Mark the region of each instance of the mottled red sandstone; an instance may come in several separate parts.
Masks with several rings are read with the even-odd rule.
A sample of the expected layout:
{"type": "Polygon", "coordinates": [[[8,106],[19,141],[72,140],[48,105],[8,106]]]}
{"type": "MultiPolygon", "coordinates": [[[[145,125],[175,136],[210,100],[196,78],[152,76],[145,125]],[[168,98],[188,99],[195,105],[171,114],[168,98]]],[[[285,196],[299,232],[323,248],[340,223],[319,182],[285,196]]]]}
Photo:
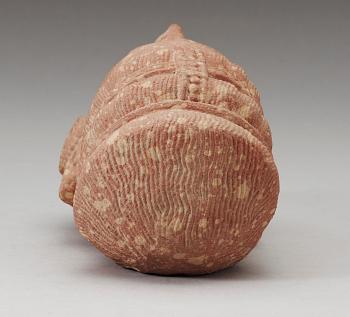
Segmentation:
{"type": "Polygon", "coordinates": [[[77,120],[65,141],[60,160],[60,171],[63,175],[60,190],[60,198],[73,206],[76,224],[81,234],[105,254],[123,266],[144,272],[164,274],[199,274],[212,272],[229,266],[245,257],[256,244],[275,211],[279,189],[278,175],[271,151],[272,142],[269,126],[263,115],[258,92],[241,67],[232,63],[216,50],[184,38],[179,26],[173,25],[154,43],[142,46],[132,51],[110,71],[97,93],[88,115],[77,120]]]}

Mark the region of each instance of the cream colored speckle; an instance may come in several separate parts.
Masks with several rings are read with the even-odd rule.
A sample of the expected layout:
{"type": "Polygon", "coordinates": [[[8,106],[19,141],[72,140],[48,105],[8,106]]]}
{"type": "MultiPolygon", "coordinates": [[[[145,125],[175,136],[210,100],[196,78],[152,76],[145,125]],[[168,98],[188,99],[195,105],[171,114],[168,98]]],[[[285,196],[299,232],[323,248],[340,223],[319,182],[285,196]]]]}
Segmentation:
{"type": "Polygon", "coordinates": [[[146,170],[144,166],[139,166],[139,169],[140,175],[145,175],[146,174],[146,170]]]}
{"type": "Polygon", "coordinates": [[[190,140],[193,134],[194,134],[194,130],[190,127],[186,128],[184,135],[185,141],[186,141],[190,140]]]}
{"type": "Polygon", "coordinates": [[[116,242],[119,247],[122,248],[125,246],[125,242],[120,240],[116,242]]]}
{"type": "Polygon", "coordinates": [[[115,220],[116,224],[120,225],[124,222],[124,218],[123,217],[120,217],[116,218],[116,222],[115,220]]]}
{"type": "Polygon", "coordinates": [[[180,219],[176,219],[173,229],[176,233],[177,232],[181,230],[182,228],[182,221],[181,223],[180,219]]]}
{"type": "Polygon", "coordinates": [[[248,197],[250,190],[250,188],[248,186],[246,181],[244,181],[237,189],[237,195],[238,199],[244,199],[248,197]]]}
{"type": "Polygon", "coordinates": [[[199,227],[204,229],[207,228],[208,222],[209,221],[205,218],[203,218],[199,220],[199,227]]]}
{"type": "MultiPolygon", "coordinates": [[[[180,208],[179,206],[177,210],[178,212],[178,213],[182,214],[184,211],[184,209],[181,205],[180,208]]],[[[181,195],[180,194],[180,196],[181,196],[181,195]]]]}
{"type": "Polygon", "coordinates": [[[244,157],[244,156],[242,153],[238,159],[237,157],[233,165],[233,169],[236,171],[238,171],[241,167],[241,162],[243,161],[244,157]]]}
{"type": "Polygon", "coordinates": [[[216,172],[218,175],[223,176],[224,175],[224,171],[221,169],[217,169],[216,172]]]}
{"type": "Polygon", "coordinates": [[[150,88],[152,86],[152,82],[148,80],[149,81],[145,81],[145,82],[141,84],[141,87],[146,88],[150,88]]]}
{"type": "Polygon", "coordinates": [[[221,178],[214,178],[212,182],[212,184],[215,188],[216,187],[220,186],[222,182],[221,178]]]}
{"type": "Polygon", "coordinates": [[[100,211],[104,212],[111,206],[111,202],[106,198],[103,198],[105,199],[95,201],[93,204],[96,209],[100,211]]]}
{"type": "Polygon", "coordinates": [[[159,161],[161,158],[161,156],[159,148],[156,145],[155,147],[151,147],[148,149],[148,153],[150,157],[154,160],[159,161]]]}
{"type": "Polygon", "coordinates": [[[183,124],[187,122],[187,119],[183,117],[181,117],[177,119],[176,122],[180,124],[183,124]]]}
{"type": "Polygon", "coordinates": [[[141,180],[136,179],[135,182],[135,187],[138,188],[142,188],[143,186],[143,182],[139,181],[141,180]]]}
{"type": "Polygon", "coordinates": [[[80,215],[81,213],[82,215],[82,211],[80,209],[76,209],[78,210],[75,210],[75,213],[80,215]]]}
{"type": "Polygon", "coordinates": [[[212,151],[210,150],[205,150],[204,153],[204,155],[209,157],[210,156],[212,155],[212,151]]]}
{"type": "Polygon", "coordinates": [[[173,140],[169,139],[168,139],[166,143],[166,144],[168,147],[172,147],[174,143],[173,140]]]}
{"type": "Polygon", "coordinates": [[[183,259],[187,256],[186,255],[185,253],[177,253],[173,255],[173,258],[176,259],[183,259]]]}
{"type": "Polygon", "coordinates": [[[243,117],[246,118],[250,115],[251,111],[251,106],[249,104],[245,104],[245,105],[238,109],[237,112],[239,114],[243,117]]]}
{"type": "Polygon", "coordinates": [[[105,188],[106,185],[104,180],[102,176],[98,176],[96,182],[97,186],[100,188],[105,188]]]}
{"type": "Polygon", "coordinates": [[[209,263],[205,266],[209,268],[211,267],[215,264],[212,262],[209,263]]]}
{"type": "Polygon", "coordinates": [[[91,169],[91,165],[89,161],[87,161],[85,165],[85,173],[89,173],[90,169],[91,169]]]}
{"type": "Polygon", "coordinates": [[[252,223],[252,226],[250,227],[255,228],[257,221],[257,219],[254,219],[252,223]]]}
{"type": "Polygon", "coordinates": [[[168,219],[166,217],[162,217],[160,220],[160,226],[164,228],[165,226],[165,228],[168,227],[168,219]]]}
{"type": "MultiPolygon", "coordinates": [[[[171,134],[176,132],[177,130],[176,125],[170,125],[168,128],[168,133],[171,134]]],[[[169,140],[167,141],[171,141],[173,140],[169,140]]],[[[172,141],[171,144],[173,143],[172,141]]]]}
{"type": "Polygon", "coordinates": [[[203,119],[201,120],[197,123],[198,128],[202,130],[207,129],[209,127],[209,123],[208,120],[203,119]]]}
{"type": "Polygon", "coordinates": [[[129,193],[128,195],[127,193],[127,200],[132,201],[134,201],[135,195],[133,193],[129,193]]]}
{"type": "Polygon", "coordinates": [[[102,161],[104,162],[101,162],[101,168],[104,173],[107,173],[108,169],[108,165],[107,165],[106,161],[102,161]]]}
{"type": "Polygon", "coordinates": [[[200,88],[201,87],[197,84],[193,83],[191,83],[188,88],[190,92],[191,93],[195,93],[199,92],[200,88]]]}
{"type": "Polygon", "coordinates": [[[119,136],[119,131],[117,130],[113,132],[109,137],[106,142],[107,142],[108,146],[109,145],[113,144],[118,138],[119,136]]]}
{"type": "Polygon", "coordinates": [[[192,75],[189,79],[190,82],[193,83],[198,83],[196,84],[200,83],[200,77],[195,75],[193,77],[192,75]]]}
{"type": "Polygon", "coordinates": [[[127,226],[129,227],[127,228],[131,228],[135,227],[136,223],[135,225],[135,222],[128,222],[127,226]]]}
{"type": "Polygon", "coordinates": [[[125,157],[123,156],[116,156],[115,158],[118,165],[125,165],[126,161],[125,157]]]}
{"type": "Polygon", "coordinates": [[[226,109],[227,107],[227,102],[221,101],[223,102],[221,102],[216,106],[220,109],[226,109]]]}
{"type": "Polygon", "coordinates": [[[118,151],[121,154],[125,154],[128,150],[129,146],[130,146],[126,138],[125,137],[121,137],[117,140],[116,144],[118,151]]]}
{"type": "Polygon", "coordinates": [[[196,265],[200,265],[205,261],[206,257],[207,256],[201,255],[203,256],[193,257],[190,258],[186,261],[190,264],[196,265]]]}
{"type": "Polygon", "coordinates": [[[149,249],[150,251],[154,251],[156,248],[156,244],[155,246],[154,244],[150,246],[149,249]]]}
{"type": "Polygon", "coordinates": [[[163,48],[159,49],[156,53],[159,55],[162,55],[169,52],[168,49],[163,48]]]}
{"type": "Polygon", "coordinates": [[[135,243],[140,246],[143,245],[147,244],[146,243],[146,241],[144,237],[140,235],[139,235],[135,237],[135,243]]]}
{"type": "Polygon", "coordinates": [[[161,247],[159,250],[160,254],[164,254],[169,253],[169,249],[164,247],[161,247]]]}
{"type": "Polygon", "coordinates": [[[221,221],[221,219],[216,219],[214,223],[216,225],[218,225],[221,221]]]}
{"type": "Polygon", "coordinates": [[[195,155],[191,154],[189,154],[185,156],[185,160],[186,162],[190,162],[194,160],[195,159],[195,155]]]}
{"type": "Polygon", "coordinates": [[[90,188],[88,186],[84,185],[83,190],[84,195],[89,196],[90,194],[90,188]]]}
{"type": "Polygon", "coordinates": [[[221,245],[224,241],[224,239],[220,239],[218,242],[218,245],[221,245]]]}

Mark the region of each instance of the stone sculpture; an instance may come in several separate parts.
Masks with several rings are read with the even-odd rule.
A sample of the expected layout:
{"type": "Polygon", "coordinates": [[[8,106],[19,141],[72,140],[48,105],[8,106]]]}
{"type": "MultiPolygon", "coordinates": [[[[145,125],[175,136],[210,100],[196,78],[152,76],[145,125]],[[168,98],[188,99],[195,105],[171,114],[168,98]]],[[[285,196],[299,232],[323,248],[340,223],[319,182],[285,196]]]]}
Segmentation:
{"type": "Polygon", "coordinates": [[[73,206],[76,225],[82,235],[106,255],[122,265],[142,272],[162,274],[204,274],[225,268],[244,258],[254,247],[275,212],[279,189],[278,173],[271,152],[272,144],[269,126],[263,115],[259,94],[242,69],[214,49],[184,38],[180,26],[172,25],[154,43],[142,46],[132,51],[110,71],[96,95],[88,115],[77,120],[67,137],[61,153],[60,171],[63,175],[60,190],[60,199],[73,206]]]}

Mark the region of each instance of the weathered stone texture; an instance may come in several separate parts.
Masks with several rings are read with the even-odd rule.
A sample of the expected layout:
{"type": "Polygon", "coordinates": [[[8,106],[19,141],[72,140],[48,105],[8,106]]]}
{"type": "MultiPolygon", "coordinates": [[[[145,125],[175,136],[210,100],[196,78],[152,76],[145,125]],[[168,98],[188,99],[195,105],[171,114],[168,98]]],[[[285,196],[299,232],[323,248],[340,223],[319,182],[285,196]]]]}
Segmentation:
{"type": "Polygon", "coordinates": [[[63,147],[60,163],[60,171],[63,175],[59,196],[66,202],[73,205],[75,221],[80,233],[105,254],[121,265],[145,272],[164,274],[199,274],[212,272],[229,266],[245,257],[256,244],[275,211],[279,189],[278,175],[271,151],[272,144],[269,126],[264,117],[258,92],[241,67],[230,62],[223,55],[211,48],[184,38],[180,28],[173,24],[156,42],[133,50],[110,71],[98,92],[87,116],[76,121],[63,147]]]}

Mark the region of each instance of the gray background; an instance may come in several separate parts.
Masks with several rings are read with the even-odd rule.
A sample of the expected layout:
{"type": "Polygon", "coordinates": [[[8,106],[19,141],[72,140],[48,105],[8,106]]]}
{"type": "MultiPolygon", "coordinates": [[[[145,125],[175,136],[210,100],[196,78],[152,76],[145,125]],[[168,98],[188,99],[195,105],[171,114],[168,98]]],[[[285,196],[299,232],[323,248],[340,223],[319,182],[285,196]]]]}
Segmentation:
{"type": "Polygon", "coordinates": [[[0,1],[0,199],[0,316],[127,316],[131,315],[144,316],[344,316],[348,313],[350,293],[350,218],[348,198],[349,162],[349,140],[350,6],[348,1],[139,1],[0,1]],[[242,262],[230,269],[204,277],[175,278],[144,275],[120,268],[89,245],[74,228],[71,208],[58,200],[57,193],[60,179],[57,169],[60,147],[75,117],[87,112],[92,98],[105,74],[111,66],[135,47],[153,40],[172,22],[180,23],[189,37],[218,49],[231,59],[243,66],[262,94],[262,102],[273,133],[275,158],[280,171],[281,189],[278,211],[256,249],[242,262]]]}

